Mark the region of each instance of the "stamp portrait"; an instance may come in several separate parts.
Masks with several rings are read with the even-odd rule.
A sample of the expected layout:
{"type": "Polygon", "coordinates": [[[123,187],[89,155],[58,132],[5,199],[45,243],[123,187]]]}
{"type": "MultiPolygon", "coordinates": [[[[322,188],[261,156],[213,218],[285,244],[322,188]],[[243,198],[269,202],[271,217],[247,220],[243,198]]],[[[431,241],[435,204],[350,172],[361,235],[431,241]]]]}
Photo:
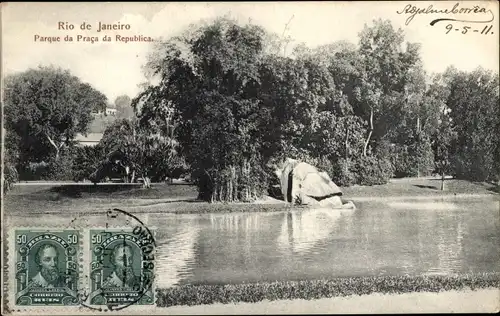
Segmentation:
{"type": "Polygon", "coordinates": [[[15,299],[17,305],[75,305],[78,301],[77,295],[79,279],[79,272],[78,257],[80,253],[79,232],[75,230],[52,231],[40,231],[24,229],[15,231],[15,245],[16,267],[16,294],[15,299]]]}
{"type": "Polygon", "coordinates": [[[151,240],[143,234],[136,227],[135,229],[118,230],[108,229],[98,230],[90,229],[90,236],[91,257],[90,266],[90,289],[89,304],[94,305],[149,305],[154,303],[154,295],[152,289],[152,283],[154,271],[154,257],[150,244],[151,240]]]}

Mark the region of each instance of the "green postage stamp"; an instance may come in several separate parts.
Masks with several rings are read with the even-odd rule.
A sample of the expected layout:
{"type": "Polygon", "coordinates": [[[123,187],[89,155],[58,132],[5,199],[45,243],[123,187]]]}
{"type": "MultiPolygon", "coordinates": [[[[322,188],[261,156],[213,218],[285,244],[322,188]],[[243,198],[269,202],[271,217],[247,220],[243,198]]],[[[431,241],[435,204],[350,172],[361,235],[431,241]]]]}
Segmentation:
{"type": "Polygon", "coordinates": [[[90,305],[150,305],[155,303],[152,286],[154,277],[154,249],[152,237],[142,226],[137,226],[133,229],[124,230],[116,229],[91,229],[89,239],[91,249],[90,276],[90,293],[89,300],[90,305]]]}
{"type": "Polygon", "coordinates": [[[116,310],[141,306],[154,308],[155,304],[154,280],[155,276],[155,243],[153,233],[141,223],[135,226],[106,228],[93,227],[69,229],[56,229],[25,227],[11,229],[8,235],[9,243],[9,293],[8,302],[11,310],[67,311],[71,310],[92,311],[116,310]]]}
{"type": "Polygon", "coordinates": [[[15,239],[15,305],[27,306],[41,305],[50,306],[65,306],[78,304],[78,291],[80,275],[79,263],[80,247],[80,236],[78,230],[50,230],[46,231],[25,229],[15,230],[15,236],[10,236],[15,239]]]}

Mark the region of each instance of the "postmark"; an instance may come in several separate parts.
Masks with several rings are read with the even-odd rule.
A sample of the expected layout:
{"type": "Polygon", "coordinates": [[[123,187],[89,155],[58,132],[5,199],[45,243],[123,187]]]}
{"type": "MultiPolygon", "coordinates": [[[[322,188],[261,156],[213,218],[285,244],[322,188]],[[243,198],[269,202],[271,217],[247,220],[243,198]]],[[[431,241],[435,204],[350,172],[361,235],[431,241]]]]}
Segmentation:
{"type": "Polygon", "coordinates": [[[79,265],[79,256],[81,252],[80,243],[80,232],[76,230],[56,230],[16,229],[13,237],[15,241],[15,289],[15,304],[19,306],[66,306],[77,305],[79,301],[78,297],[79,283],[81,275],[79,265]]]}
{"type": "Polygon", "coordinates": [[[116,308],[121,306],[136,305],[151,305],[155,302],[153,289],[154,271],[154,246],[153,237],[147,229],[139,225],[132,228],[120,229],[90,229],[89,242],[91,249],[90,273],[89,278],[90,293],[87,303],[92,306],[103,305],[116,308]]]}

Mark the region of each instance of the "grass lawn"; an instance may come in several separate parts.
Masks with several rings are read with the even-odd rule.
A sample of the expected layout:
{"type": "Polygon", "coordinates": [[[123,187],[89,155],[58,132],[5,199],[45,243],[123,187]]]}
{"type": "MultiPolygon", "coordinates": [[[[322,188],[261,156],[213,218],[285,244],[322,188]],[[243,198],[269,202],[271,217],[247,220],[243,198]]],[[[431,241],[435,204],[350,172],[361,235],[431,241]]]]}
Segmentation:
{"type": "Polygon", "coordinates": [[[364,197],[382,197],[405,196],[443,196],[459,194],[493,194],[498,193],[498,187],[492,184],[484,183],[476,183],[464,180],[450,179],[445,180],[445,191],[440,191],[441,179],[417,178],[411,178],[409,179],[393,179],[388,183],[384,185],[368,186],[354,186],[341,189],[347,198],[364,197]]]}
{"type": "MultiPolygon", "coordinates": [[[[16,185],[5,197],[5,213],[30,212],[56,212],[76,210],[81,211],[92,209],[131,207],[138,212],[165,212],[165,207],[159,207],[168,203],[168,212],[177,213],[195,213],[263,211],[264,212],[286,210],[291,208],[287,204],[280,202],[268,204],[238,203],[227,204],[219,203],[212,204],[204,202],[196,201],[197,192],[195,186],[186,184],[175,184],[171,185],[162,183],[155,184],[149,189],[143,189],[141,185],[127,184],[99,185],[86,184],[56,185],[46,184],[16,185]]],[[[492,184],[480,183],[473,183],[468,181],[451,179],[445,180],[445,191],[440,191],[440,179],[395,179],[386,185],[366,186],[355,186],[343,188],[344,200],[398,198],[405,197],[433,197],[463,195],[483,195],[498,196],[498,187],[492,184]]]]}
{"type": "Polygon", "coordinates": [[[171,315],[258,315],[269,314],[273,315],[296,314],[389,314],[456,313],[474,314],[481,313],[499,313],[499,289],[494,289],[462,290],[454,290],[443,292],[421,292],[397,294],[385,294],[375,293],[361,296],[355,295],[344,297],[337,297],[323,298],[309,301],[300,299],[292,300],[263,301],[255,303],[246,303],[224,304],[218,303],[210,305],[184,306],[173,306],[163,311],[171,315]]]}
{"type": "Polygon", "coordinates": [[[158,290],[157,303],[158,307],[166,307],[180,305],[200,305],[220,303],[225,304],[241,302],[253,303],[261,301],[290,300],[301,299],[308,300],[356,295],[368,295],[374,293],[396,294],[420,292],[437,292],[468,289],[500,288],[500,273],[483,273],[478,274],[423,276],[393,276],[357,277],[317,280],[293,281],[285,281],[266,283],[259,283],[220,285],[187,285],[158,290]]]}

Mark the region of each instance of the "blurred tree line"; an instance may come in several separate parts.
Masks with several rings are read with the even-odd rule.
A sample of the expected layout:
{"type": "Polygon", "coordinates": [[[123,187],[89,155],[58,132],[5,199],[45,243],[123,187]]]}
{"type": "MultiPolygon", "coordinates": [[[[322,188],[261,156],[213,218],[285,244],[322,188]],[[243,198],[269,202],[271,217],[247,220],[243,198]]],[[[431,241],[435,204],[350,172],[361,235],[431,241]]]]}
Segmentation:
{"type": "MultiPolygon", "coordinates": [[[[37,71],[33,70],[12,77],[6,83],[5,111],[7,120],[9,161],[20,171],[27,162],[58,161],[54,167],[63,167],[61,152],[69,151],[73,179],[91,178],[99,182],[107,172],[121,173],[129,182],[141,176],[145,184],[189,172],[199,189],[199,198],[210,201],[247,201],[264,194],[273,180],[273,169],[286,157],[302,159],[328,172],[338,185],[369,185],[386,183],[390,177],[415,177],[436,173],[476,181],[499,181],[500,169],[499,138],[500,122],[498,74],[479,68],[471,72],[459,71],[451,66],[442,74],[426,74],[423,68],[418,44],[405,42],[402,30],[396,30],[389,21],[377,20],[360,32],[358,45],[346,42],[337,42],[312,49],[298,44],[290,55],[284,54],[287,41],[253,24],[241,25],[227,18],[219,18],[212,22],[193,25],[179,35],[156,43],[145,67],[147,78],[157,78],[156,84],[145,84],[142,92],[132,100],[117,99],[117,104],[129,104],[127,117],[118,119],[107,128],[99,145],[92,148],[76,148],[72,142],[76,130],[84,132],[89,123],[86,114],[93,107],[78,99],[78,93],[64,91],[64,101],[74,100],[82,110],[72,112],[64,126],[51,119],[54,113],[45,108],[65,112],[60,95],[43,97],[27,84],[37,71]],[[55,146],[45,137],[43,124],[59,126],[55,146]]],[[[98,92],[91,92],[89,98],[100,101],[98,92]]],[[[58,80],[51,83],[58,88],[58,80]]]]}

